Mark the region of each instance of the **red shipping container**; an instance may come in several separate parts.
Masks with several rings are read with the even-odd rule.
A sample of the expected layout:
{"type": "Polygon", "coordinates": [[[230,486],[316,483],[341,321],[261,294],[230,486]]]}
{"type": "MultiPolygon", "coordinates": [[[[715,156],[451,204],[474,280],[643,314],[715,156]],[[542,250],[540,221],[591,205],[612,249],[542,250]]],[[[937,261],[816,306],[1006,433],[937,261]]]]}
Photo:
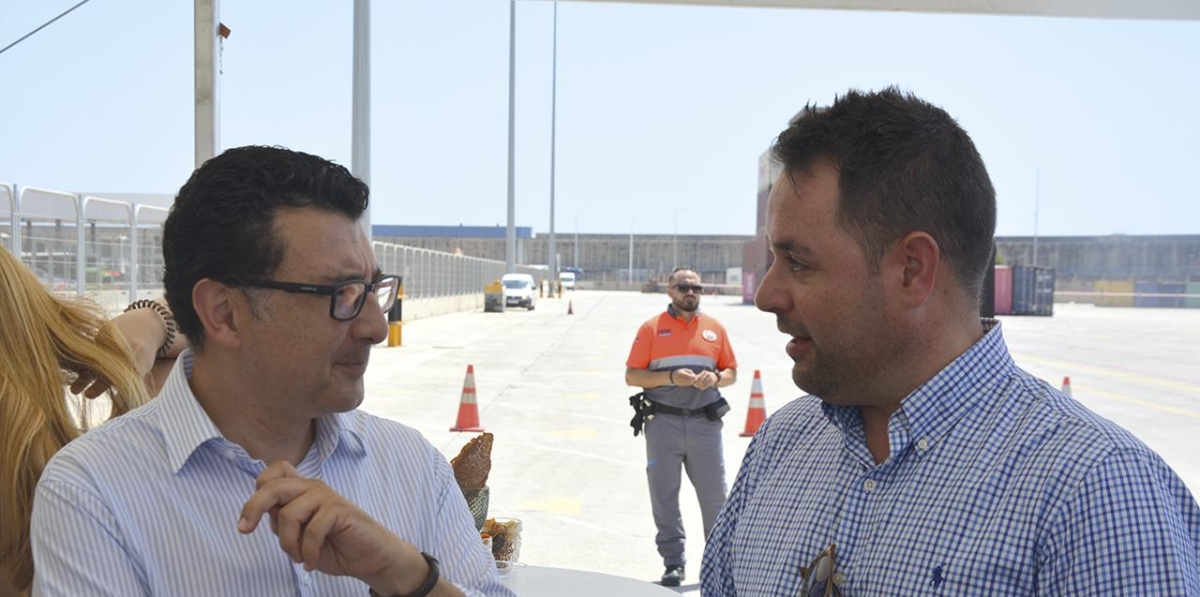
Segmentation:
{"type": "Polygon", "coordinates": [[[1012,314],[1013,310],[1013,272],[1011,266],[1005,266],[995,265],[994,288],[994,307],[996,315],[1005,315],[1012,314]]]}

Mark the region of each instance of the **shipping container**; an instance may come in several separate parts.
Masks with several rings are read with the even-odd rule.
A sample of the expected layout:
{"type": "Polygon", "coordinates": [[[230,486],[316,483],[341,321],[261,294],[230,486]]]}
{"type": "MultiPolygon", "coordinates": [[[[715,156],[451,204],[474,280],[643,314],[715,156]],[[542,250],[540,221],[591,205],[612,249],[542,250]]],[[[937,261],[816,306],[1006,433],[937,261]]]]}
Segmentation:
{"type": "Polygon", "coordinates": [[[1095,283],[1095,290],[1098,294],[1096,298],[1096,306],[1113,307],[1135,307],[1134,299],[1135,285],[1132,280],[1102,280],[1095,283]]]}
{"type": "Polygon", "coordinates": [[[1135,306],[1145,308],[1181,308],[1185,305],[1182,295],[1185,289],[1185,284],[1181,282],[1162,282],[1140,281],[1135,284],[1136,297],[1135,306]]]}
{"type": "Polygon", "coordinates": [[[1183,296],[1185,289],[1185,284],[1181,282],[1137,282],[1136,287],[1136,306],[1151,308],[1182,308],[1184,304],[1183,296]]]}
{"type": "Polygon", "coordinates": [[[1165,296],[1161,297],[1164,301],[1164,306],[1171,308],[1182,308],[1186,305],[1184,295],[1186,291],[1186,284],[1183,282],[1161,282],[1159,285],[1160,293],[1166,295],[1177,295],[1175,296],[1165,296]]]}
{"type": "Polygon", "coordinates": [[[1012,268],[1007,266],[996,265],[994,275],[994,311],[996,315],[1008,315],[1013,313],[1013,275],[1012,268]]]}
{"type": "Polygon", "coordinates": [[[1141,308],[1147,308],[1158,307],[1158,298],[1156,295],[1159,290],[1157,282],[1151,281],[1137,281],[1135,284],[1135,306],[1141,308]]]}
{"type": "Polygon", "coordinates": [[[1016,315],[1034,315],[1049,316],[1053,315],[1053,307],[1055,272],[1053,268],[1033,266],[1014,266],[1012,270],[1013,279],[1012,290],[1012,313],[1016,315]]]}
{"type": "Polygon", "coordinates": [[[1052,316],[1053,312],[1055,292],[1055,272],[1054,268],[1039,267],[1035,271],[1035,279],[1036,285],[1035,290],[1034,315],[1045,316],[1052,316]]]}
{"type": "Polygon", "coordinates": [[[1185,308],[1200,308],[1200,282],[1190,282],[1186,284],[1186,292],[1189,296],[1185,298],[1185,308]]]}
{"type": "Polygon", "coordinates": [[[1018,315],[1028,314],[1032,311],[1033,291],[1033,271],[1030,267],[1024,266],[1017,266],[1013,268],[1013,300],[1012,313],[1018,315]]]}

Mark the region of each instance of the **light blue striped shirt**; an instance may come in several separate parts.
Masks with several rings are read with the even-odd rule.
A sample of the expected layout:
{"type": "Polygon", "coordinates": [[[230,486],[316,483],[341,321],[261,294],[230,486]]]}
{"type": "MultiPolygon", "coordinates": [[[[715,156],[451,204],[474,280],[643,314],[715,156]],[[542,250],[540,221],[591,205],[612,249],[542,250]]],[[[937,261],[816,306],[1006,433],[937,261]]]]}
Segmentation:
{"type": "Polygon", "coordinates": [[[889,421],[890,457],[877,465],[869,453],[858,409],[827,405],[810,395],[787,404],[767,420],[751,442],[731,494],[707,542],[700,584],[704,597],[796,596],[801,588],[801,570],[830,545],[836,545],[839,588],[844,597],[897,595],[946,596],[1193,596],[1200,595],[1200,508],[1186,487],[1161,458],[1127,432],[1015,366],[996,322],[986,321],[987,333],[977,344],[907,398],[889,421]]]}
{"type": "MultiPolygon", "coordinates": [[[[47,466],[37,487],[31,533],[36,572],[33,594],[51,597],[156,595],[167,597],[252,595],[256,597],[330,596],[365,597],[369,588],[357,579],[306,571],[283,552],[268,524],[262,524],[250,535],[239,534],[236,521],[266,464],[249,456],[243,448],[225,439],[191,393],[187,380],[192,354],[183,354],[157,399],[84,435],[61,450],[47,466]]],[[[355,410],[318,419],[313,446],[297,468],[306,477],[320,479],[404,539],[439,559],[443,575],[470,596],[512,596],[499,582],[491,554],[482,543],[447,460],[414,429],[355,410]]]]}

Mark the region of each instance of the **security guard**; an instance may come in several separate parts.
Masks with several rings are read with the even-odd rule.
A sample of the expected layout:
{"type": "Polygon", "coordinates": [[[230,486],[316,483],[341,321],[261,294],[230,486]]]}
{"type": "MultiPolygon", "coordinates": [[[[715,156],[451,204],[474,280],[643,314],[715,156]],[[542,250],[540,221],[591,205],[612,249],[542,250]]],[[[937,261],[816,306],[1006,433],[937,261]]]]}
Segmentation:
{"type": "Polygon", "coordinates": [[[662,586],[679,586],[684,577],[685,553],[685,536],[679,504],[681,479],[680,466],[684,466],[699,498],[706,539],[724,503],[727,491],[721,434],[722,424],[720,418],[729,408],[717,389],[736,382],[736,359],[723,326],[711,316],[703,315],[698,310],[702,289],[699,276],[694,270],[679,268],[672,273],[668,292],[671,302],[666,311],[646,321],[639,329],[627,360],[626,384],[645,389],[633,402],[644,429],[648,461],[647,474],[654,518],[657,529],[656,543],[666,569],[662,577],[662,586]]]}

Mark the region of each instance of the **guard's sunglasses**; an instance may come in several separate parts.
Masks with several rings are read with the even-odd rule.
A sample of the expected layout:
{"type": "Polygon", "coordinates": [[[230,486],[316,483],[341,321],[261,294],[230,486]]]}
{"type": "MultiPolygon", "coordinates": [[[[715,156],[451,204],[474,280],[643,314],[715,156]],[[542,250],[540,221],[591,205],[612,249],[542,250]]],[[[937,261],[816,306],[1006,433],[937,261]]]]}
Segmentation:
{"type": "Polygon", "coordinates": [[[379,275],[373,281],[353,280],[333,285],[324,285],[264,280],[247,283],[246,286],[278,290],[291,293],[325,295],[330,297],[330,317],[338,321],[350,321],[359,315],[368,295],[373,293],[382,311],[386,313],[396,302],[399,285],[399,277],[392,275],[379,275]]]}
{"type": "Polygon", "coordinates": [[[694,292],[699,295],[703,290],[703,286],[698,284],[688,284],[684,283],[682,284],[675,284],[674,287],[676,289],[681,293],[686,294],[690,292],[694,292]]]}
{"type": "Polygon", "coordinates": [[[806,567],[801,568],[802,585],[800,593],[802,597],[842,597],[839,586],[843,581],[841,573],[836,568],[836,545],[831,545],[820,554],[806,567]]]}

